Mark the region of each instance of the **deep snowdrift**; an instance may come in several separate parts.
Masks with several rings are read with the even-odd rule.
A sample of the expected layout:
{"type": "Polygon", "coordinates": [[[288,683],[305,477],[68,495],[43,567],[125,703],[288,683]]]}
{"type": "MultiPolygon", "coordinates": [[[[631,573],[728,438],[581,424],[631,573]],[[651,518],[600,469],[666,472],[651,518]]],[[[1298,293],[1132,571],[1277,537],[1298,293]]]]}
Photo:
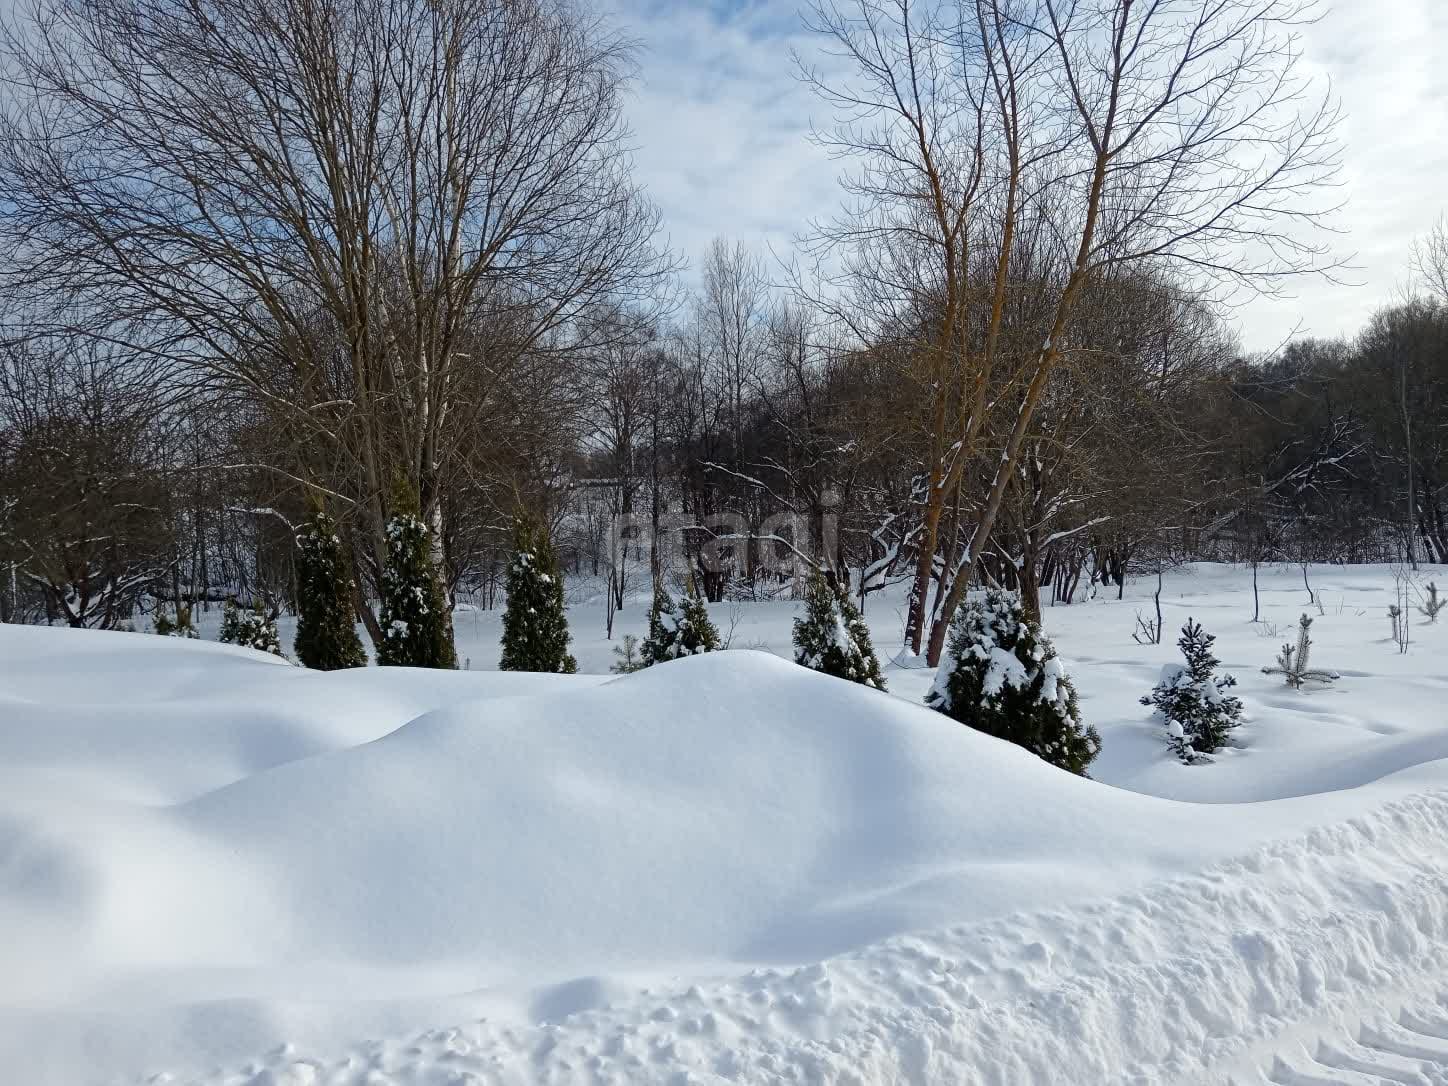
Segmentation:
{"type": "MultiPolygon", "coordinates": [[[[1298,798],[1252,803],[1186,803],[1079,779],[902,699],[820,676],[763,653],[727,651],[617,679],[375,669],[319,676],[242,649],[159,638],[0,626],[0,1079],[34,1085],[127,1081],[165,1069],[181,1080],[226,1083],[436,1082],[561,1080],[668,1081],[675,1072],[740,1079],[935,1080],[1045,1081],[1095,1043],[1086,1082],[1128,1065],[1145,1082],[1191,1073],[1187,1052],[1230,1052],[1237,1041],[1268,1034],[1275,1013],[1323,1012],[1345,990],[1337,973],[1401,980],[1444,931],[1448,809],[1421,794],[1448,786],[1447,749],[1442,728],[1407,729],[1370,751],[1331,740],[1288,781],[1251,763],[1273,687],[1246,683],[1254,717],[1237,764],[1186,770],[1171,764],[1147,724],[1105,728],[1107,773],[1298,798]],[[358,1037],[394,1036],[486,1016],[474,1033],[350,1050],[358,1037]],[[343,1055],[328,1073],[283,1051],[252,1063],[284,1042],[343,1055]],[[1313,828],[1353,818],[1358,828],[1324,836],[1313,828]]],[[[1089,708],[1134,698],[1159,649],[1098,660],[1077,675],[1089,708]]],[[[1313,719],[1334,702],[1299,698],[1281,711],[1313,719]]],[[[1365,679],[1341,702],[1385,696],[1365,679]]]]}
{"type": "MultiPolygon", "coordinates": [[[[361,961],[377,966],[472,963],[481,981],[571,977],[589,969],[810,960],[898,932],[997,913],[1063,895],[1100,894],[1211,854],[1199,811],[1061,774],[1018,749],[959,728],[938,715],[756,652],[696,658],[582,691],[475,701],[422,715],[375,742],[278,766],[164,812],[164,825],[218,857],[205,877],[230,880],[224,895],[233,908],[224,945],[199,944],[180,953],[188,961],[261,946],[280,961],[361,961]]],[[[168,892],[142,910],[178,917],[168,892]]],[[[1232,845],[1251,832],[1238,813],[1232,845]]]]}

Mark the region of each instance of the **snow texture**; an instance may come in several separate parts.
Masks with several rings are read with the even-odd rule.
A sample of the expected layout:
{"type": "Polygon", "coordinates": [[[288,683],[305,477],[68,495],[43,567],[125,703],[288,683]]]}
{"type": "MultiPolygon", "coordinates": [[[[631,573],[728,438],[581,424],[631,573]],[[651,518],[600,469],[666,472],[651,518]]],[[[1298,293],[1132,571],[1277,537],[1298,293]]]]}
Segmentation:
{"type": "MultiPolygon", "coordinates": [[[[1208,617],[1251,721],[1211,765],[1181,766],[1139,699],[1177,649],[1130,642],[1132,599],[1048,610],[1046,625],[1070,654],[1084,718],[1100,727],[1105,745],[1087,781],[919,706],[929,672],[891,670],[893,697],[816,674],[763,652],[712,652],[620,678],[385,669],[310,673],[270,656],[208,641],[0,625],[0,1078],[29,1086],[146,1082],[214,1086],[434,1086],[441,1083],[1132,1083],[1448,1081],[1448,1017],[1437,997],[1448,962],[1448,732],[1442,718],[1444,633],[1425,624],[1405,657],[1378,630],[1386,570],[1317,571],[1313,581],[1332,604],[1312,628],[1324,661],[1355,666],[1335,688],[1304,693],[1253,672],[1277,643],[1250,625],[1250,582],[1241,570],[1196,568],[1168,581],[1167,618],[1208,617]]],[[[759,604],[735,635],[788,653],[792,608],[759,604]]],[[[1264,579],[1267,617],[1290,623],[1301,609],[1284,576],[1264,579]]],[[[610,654],[596,634],[578,647],[586,668],[610,654]]],[[[897,621],[890,605],[875,608],[879,638],[897,621]]]]}

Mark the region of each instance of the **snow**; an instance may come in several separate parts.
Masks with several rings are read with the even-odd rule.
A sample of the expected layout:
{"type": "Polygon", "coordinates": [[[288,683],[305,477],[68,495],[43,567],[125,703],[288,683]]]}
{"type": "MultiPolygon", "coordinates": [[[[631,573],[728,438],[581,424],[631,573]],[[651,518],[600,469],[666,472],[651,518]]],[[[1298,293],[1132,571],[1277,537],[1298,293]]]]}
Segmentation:
{"type": "Polygon", "coordinates": [[[979,646],[972,646],[971,651],[976,654],[984,653],[990,662],[982,687],[987,697],[997,697],[1008,686],[1015,688],[1027,686],[1031,680],[1024,666],[1014,654],[1003,649],[998,645],[991,645],[983,651],[979,646]]]}
{"type": "Polygon", "coordinates": [[[1061,700],[1060,681],[1062,677],[1068,675],[1065,662],[1058,657],[1053,657],[1045,662],[1042,669],[1045,677],[1040,695],[1040,701],[1050,704],[1054,704],[1061,700]]]}
{"type": "MultiPolygon", "coordinates": [[[[702,654],[624,677],[378,669],[312,674],[269,655],[203,641],[0,625],[0,1067],[27,1086],[157,1081],[222,1086],[561,1082],[1223,1082],[1352,1048],[1432,1063],[1437,978],[1448,968],[1448,730],[1442,715],[1448,623],[1415,625],[1410,653],[1399,656],[1381,615],[1393,581],[1386,569],[1313,569],[1325,610],[1313,623],[1315,658],[1344,674],[1334,686],[1298,691],[1261,672],[1305,604],[1299,571],[1262,572],[1264,623],[1252,624],[1250,571],[1200,566],[1167,575],[1162,646],[1131,642],[1135,598],[1048,608],[1047,624],[1104,748],[1085,781],[920,707],[930,670],[890,669],[891,696],[787,663],[792,604],[711,608],[740,651],[702,654]],[[1248,720],[1210,765],[1181,766],[1141,696],[1178,659],[1174,630],[1191,614],[1215,634],[1223,669],[1237,673],[1248,720]]],[[[602,673],[612,661],[598,603],[570,610],[580,665],[602,673]]],[[[497,660],[498,614],[459,613],[459,655],[482,667],[497,660]]],[[[895,645],[903,599],[871,597],[868,616],[877,645],[895,645]]],[[[647,602],[622,611],[614,637],[644,628],[647,602]]]]}

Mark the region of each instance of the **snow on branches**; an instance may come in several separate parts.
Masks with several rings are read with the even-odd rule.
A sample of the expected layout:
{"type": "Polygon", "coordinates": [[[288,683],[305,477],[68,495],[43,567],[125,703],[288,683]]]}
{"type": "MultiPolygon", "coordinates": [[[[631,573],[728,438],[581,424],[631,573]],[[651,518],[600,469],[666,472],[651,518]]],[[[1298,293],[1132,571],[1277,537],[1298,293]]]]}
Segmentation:
{"type": "Polygon", "coordinates": [[[1205,760],[1227,742],[1227,733],[1241,723],[1243,709],[1241,701],[1225,692],[1237,683],[1233,675],[1216,672],[1219,661],[1211,651],[1215,638],[1205,632],[1202,626],[1189,618],[1177,643],[1187,663],[1164,665],[1160,680],[1150,695],[1142,698],[1140,703],[1154,706],[1167,728],[1169,744],[1182,762],[1188,764],[1205,760]]]}
{"type": "Polygon", "coordinates": [[[559,673],[574,673],[578,665],[567,649],[571,639],[564,606],[562,579],[552,545],[544,530],[528,519],[520,519],[515,526],[514,550],[507,572],[507,605],[503,620],[501,670],[559,673]]]}
{"type": "Polygon", "coordinates": [[[431,534],[418,514],[415,495],[400,483],[394,496],[394,510],[386,525],[387,560],[381,579],[381,620],[382,640],[376,659],[380,665],[426,667],[452,669],[458,665],[451,635],[451,623],[432,550],[431,534]]]}
{"type": "Polygon", "coordinates": [[[969,601],[954,620],[950,641],[925,704],[966,725],[1022,746],[1054,765],[1082,775],[1102,746],[1097,731],[1080,720],[1075,689],[1051,642],[1038,624],[1027,621],[1018,595],[992,589],[969,601]]]}
{"type": "Polygon", "coordinates": [[[649,632],[641,648],[642,661],[647,666],[687,656],[718,650],[722,647],[719,632],[709,615],[705,602],[693,591],[686,593],[678,609],[668,592],[661,584],[656,590],[649,616],[649,632]]]}
{"type": "Polygon", "coordinates": [[[829,582],[823,575],[817,573],[810,579],[804,616],[794,619],[793,630],[796,663],[820,672],[882,690],[885,683],[864,619],[847,595],[829,582]]]}

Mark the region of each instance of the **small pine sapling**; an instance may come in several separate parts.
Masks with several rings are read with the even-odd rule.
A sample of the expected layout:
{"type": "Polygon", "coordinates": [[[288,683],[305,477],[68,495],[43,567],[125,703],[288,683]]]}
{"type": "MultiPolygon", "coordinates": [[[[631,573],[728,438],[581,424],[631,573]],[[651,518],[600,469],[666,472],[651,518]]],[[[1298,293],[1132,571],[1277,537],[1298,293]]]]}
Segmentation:
{"type": "Polygon", "coordinates": [[[963,606],[952,625],[951,638],[925,704],[970,727],[1021,746],[1054,765],[1082,776],[1102,746],[1097,730],[1081,723],[1075,690],[1052,644],[1038,624],[1028,621],[1017,595],[992,589],[963,606]]]}
{"type": "Polygon", "coordinates": [[[1335,671],[1308,668],[1312,643],[1310,632],[1313,619],[1304,613],[1300,617],[1296,645],[1289,643],[1283,645],[1276,660],[1275,666],[1262,668],[1264,674],[1282,674],[1288,686],[1300,689],[1308,682],[1329,683],[1340,677],[1335,671]]]}
{"type": "Polygon", "coordinates": [[[816,573],[809,581],[805,615],[794,620],[793,635],[796,663],[820,672],[881,690],[885,689],[885,682],[863,617],[850,599],[820,574],[816,573]]]}
{"type": "Polygon", "coordinates": [[[1431,622],[1436,622],[1438,615],[1448,600],[1440,596],[1435,583],[1431,582],[1427,585],[1426,593],[1417,609],[1431,622]]]}
{"type": "Polygon", "coordinates": [[[1182,628],[1178,644],[1186,661],[1185,665],[1167,665],[1151,694],[1141,699],[1141,703],[1155,708],[1168,729],[1168,741],[1181,761],[1188,764],[1203,760],[1226,744],[1227,733],[1241,723],[1243,707],[1239,699],[1224,692],[1237,684],[1230,674],[1216,672],[1219,662],[1211,650],[1215,637],[1206,633],[1201,625],[1190,619],[1182,628]]]}
{"type": "Polygon", "coordinates": [[[571,636],[568,628],[561,575],[552,545],[543,529],[524,517],[515,524],[514,551],[507,570],[506,589],[507,599],[503,622],[501,670],[558,673],[572,673],[577,671],[576,659],[567,651],[571,636]]]}
{"type": "Polygon", "coordinates": [[[1264,674],[1280,673],[1284,675],[1289,686],[1297,687],[1301,684],[1296,680],[1297,672],[1295,663],[1296,653],[1296,646],[1291,643],[1284,643],[1278,653],[1274,666],[1262,669],[1264,674]]]}
{"type": "Polygon", "coordinates": [[[622,644],[614,646],[612,650],[615,660],[611,667],[611,671],[616,674],[631,674],[641,670],[647,666],[640,653],[640,644],[638,638],[632,634],[625,634],[622,639],[622,644]]]}

